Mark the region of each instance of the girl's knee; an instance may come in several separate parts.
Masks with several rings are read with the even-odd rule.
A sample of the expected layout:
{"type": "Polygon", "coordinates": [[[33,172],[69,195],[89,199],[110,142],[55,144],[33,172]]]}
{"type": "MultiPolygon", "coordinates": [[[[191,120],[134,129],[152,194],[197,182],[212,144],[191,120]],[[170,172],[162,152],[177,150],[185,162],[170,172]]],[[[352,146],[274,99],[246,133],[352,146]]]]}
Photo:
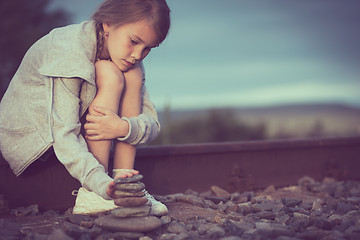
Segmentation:
{"type": "Polygon", "coordinates": [[[123,73],[113,62],[105,60],[100,60],[95,63],[96,81],[96,85],[99,90],[103,88],[108,88],[112,90],[118,90],[122,91],[124,87],[125,81],[124,75],[123,73]]]}

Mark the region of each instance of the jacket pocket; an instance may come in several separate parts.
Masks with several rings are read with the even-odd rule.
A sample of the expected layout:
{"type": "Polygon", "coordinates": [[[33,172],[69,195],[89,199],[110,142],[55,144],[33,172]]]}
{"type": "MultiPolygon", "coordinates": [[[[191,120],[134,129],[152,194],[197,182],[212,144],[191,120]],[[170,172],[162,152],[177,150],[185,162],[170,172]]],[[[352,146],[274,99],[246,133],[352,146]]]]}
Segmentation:
{"type": "Polygon", "coordinates": [[[35,127],[29,126],[30,127],[14,128],[8,128],[0,127],[0,150],[3,156],[8,162],[10,166],[16,175],[20,174],[24,170],[23,168],[28,166],[32,161],[38,158],[43,149],[45,149],[47,144],[38,132],[35,127]]]}

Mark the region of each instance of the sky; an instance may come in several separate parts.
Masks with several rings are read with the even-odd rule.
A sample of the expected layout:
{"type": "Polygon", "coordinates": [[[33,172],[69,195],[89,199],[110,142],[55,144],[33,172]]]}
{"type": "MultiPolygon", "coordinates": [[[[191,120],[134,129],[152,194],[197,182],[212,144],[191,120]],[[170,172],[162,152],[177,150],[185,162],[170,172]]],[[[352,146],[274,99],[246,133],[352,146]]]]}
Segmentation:
{"type": "MultiPolygon", "coordinates": [[[[172,109],[187,109],[229,107],[251,107],[290,104],[325,103],[342,103],[360,107],[360,1],[355,0],[186,0],[167,0],[171,13],[172,24],[168,37],[159,48],[154,49],[144,61],[146,72],[146,84],[152,100],[160,111],[166,106],[172,109]]],[[[53,0],[52,8],[62,7],[73,15],[73,23],[79,23],[88,19],[103,0],[53,0]]]]}

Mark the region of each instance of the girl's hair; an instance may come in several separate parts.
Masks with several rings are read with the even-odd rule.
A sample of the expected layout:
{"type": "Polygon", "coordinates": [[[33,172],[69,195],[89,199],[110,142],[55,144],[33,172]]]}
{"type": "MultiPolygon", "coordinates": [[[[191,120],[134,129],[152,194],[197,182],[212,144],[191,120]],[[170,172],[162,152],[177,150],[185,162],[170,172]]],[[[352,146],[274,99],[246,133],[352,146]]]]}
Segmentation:
{"type": "Polygon", "coordinates": [[[132,23],[143,20],[149,21],[152,25],[159,39],[158,44],[164,41],[168,33],[170,26],[170,10],[165,0],[105,0],[100,6],[98,10],[93,14],[92,18],[96,24],[97,37],[98,41],[97,48],[97,59],[103,49],[103,41],[104,31],[102,25],[104,23],[118,27],[124,24],[132,23]]]}

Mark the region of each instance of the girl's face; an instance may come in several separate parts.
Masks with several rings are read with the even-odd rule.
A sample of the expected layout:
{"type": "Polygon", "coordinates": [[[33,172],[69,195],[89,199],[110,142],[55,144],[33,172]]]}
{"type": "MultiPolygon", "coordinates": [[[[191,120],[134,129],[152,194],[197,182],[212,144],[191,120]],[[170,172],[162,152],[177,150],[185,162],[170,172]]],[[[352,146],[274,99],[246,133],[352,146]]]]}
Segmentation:
{"type": "Polygon", "coordinates": [[[144,20],[133,23],[125,24],[117,27],[103,23],[104,32],[105,32],[104,48],[104,52],[102,53],[102,57],[109,58],[118,66],[121,71],[125,72],[131,68],[135,64],[141,61],[149,54],[150,50],[158,45],[158,39],[156,34],[151,25],[146,21],[144,20]]]}

